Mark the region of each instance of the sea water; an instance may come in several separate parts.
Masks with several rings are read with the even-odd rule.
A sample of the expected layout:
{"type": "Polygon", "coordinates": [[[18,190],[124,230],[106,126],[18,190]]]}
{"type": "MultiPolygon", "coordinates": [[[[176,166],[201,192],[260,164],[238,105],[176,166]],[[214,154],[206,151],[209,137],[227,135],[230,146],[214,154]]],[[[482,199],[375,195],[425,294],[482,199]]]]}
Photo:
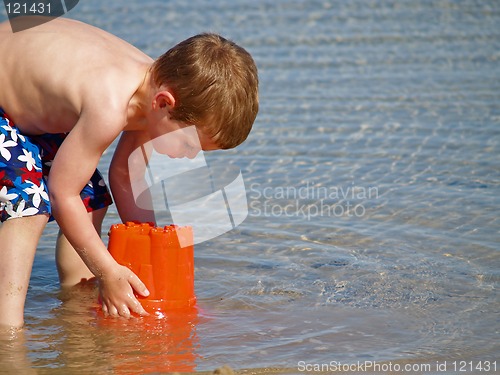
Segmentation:
{"type": "MultiPolygon", "coordinates": [[[[313,0],[111,1],[82,0],[68,15],[108,30],[155,57],[181,40],[199,32],[215,31],[237,42],[252,52],[260,72],[260,112],[249,139],[235,150],[205,153],[207,160],[223,162],[242,171],[248,203],[248,217],[236,229],[195,246],[195,275],[199,312],[156,323],[126,322],[105,323],[97,314],[93,287],[61,294],[53,261],[57,225],[49,224],[38,248],[26,306],[26,329],[22,337],[3,346],[3,358],[22,371],[33,369],[41,374],[134,373],[211,370],[225,364],[235,369],[287,368],[298,373],[310,370],[364,369],[366,363],[390,366],[414,365],[416,372],[453,373],[463,369],[477,373],[499,358],[500,201],[500,3],[496,1],[313,0]]],[[[120,221],[113,205],[104,222],[103,240],[110,225],[120,221]]],[[[100,168],[107,170],[114,146],[103,155],[100,168]]]]}

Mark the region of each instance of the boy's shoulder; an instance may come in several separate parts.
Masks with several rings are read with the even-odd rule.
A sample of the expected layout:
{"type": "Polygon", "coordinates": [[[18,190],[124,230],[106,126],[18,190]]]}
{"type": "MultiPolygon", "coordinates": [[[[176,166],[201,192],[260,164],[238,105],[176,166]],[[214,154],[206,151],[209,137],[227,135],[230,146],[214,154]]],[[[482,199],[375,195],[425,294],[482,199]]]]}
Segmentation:
{"type": "Polygon", "coordinates": [[[97,67],[116,67],[133,63],[135,59],[151,60],[140,50],[116,36],[104,30],[76,20],[61,18],[57,18],[41,25],[19,32],[11,32],[7,23],[0,24],[0,45],[7,53],[2,55],[21,57],[18,60],[41,64],[50,61],[52,66],[65,61],[68,68],[77,69],[81,66],[91,69],[97,67]]]}
{"type": "Polygon", "coordinates": [[[96,110],[106,105],[109,111],[123,112],[144,75],[144,67],[152,62],[151,58],[127,42],[103,30],[78,21],[63,18],[55,19],[37,27],[14,33],[3,24],[0,27],[0,50],[9,52],[0,55],[0,106],[29,131],[35,129],[40,132],[53,132],[55,127],[62,132],[70,130],[88,103],[96,110]],[[48,115],[49,109],[51,118],[59,118],[59,124],[54,124],[48,115]]]}

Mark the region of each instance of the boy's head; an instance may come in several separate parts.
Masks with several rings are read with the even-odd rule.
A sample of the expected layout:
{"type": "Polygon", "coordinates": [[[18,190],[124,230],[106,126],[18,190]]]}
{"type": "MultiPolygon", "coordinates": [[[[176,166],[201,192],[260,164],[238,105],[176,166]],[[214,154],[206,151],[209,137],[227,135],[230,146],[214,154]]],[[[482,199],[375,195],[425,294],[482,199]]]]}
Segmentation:
{"type": "Polygon", "coordinates": [[[178,44],[157,59],[152,66],[152,79],[158,87],[167,86],[175,98],[175,105],[170,114],[172,119],[187,124],[194,125],[207,135],[222,149],[227,149],[235,147],[243,142],[248,136],[258,111],[258,76],[256,66],[250,54],[240,46],[216,34],[201,34],[192,37],[178,44]]]}

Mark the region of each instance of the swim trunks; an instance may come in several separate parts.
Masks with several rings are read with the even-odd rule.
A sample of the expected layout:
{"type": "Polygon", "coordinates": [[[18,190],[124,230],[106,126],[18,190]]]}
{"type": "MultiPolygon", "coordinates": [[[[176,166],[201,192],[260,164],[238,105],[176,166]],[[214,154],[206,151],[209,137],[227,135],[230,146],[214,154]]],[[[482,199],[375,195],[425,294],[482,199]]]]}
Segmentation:
{"type": "MultiPolygon", "coordinates": [[[[30,216],[40,214],[51,214],[51,208],[48,191],[47,182],[52,162],[67,133],[51,134],[45,134],[37,136],[28,136],[21,134],[17,128],[0,107],[0,222],[13,218],[30,216]]],[[[80,195],[88,213],[89,212],[112,205],[112,198],[100,172],[96,169],[89,182],[82,190],[80,195]]]]}

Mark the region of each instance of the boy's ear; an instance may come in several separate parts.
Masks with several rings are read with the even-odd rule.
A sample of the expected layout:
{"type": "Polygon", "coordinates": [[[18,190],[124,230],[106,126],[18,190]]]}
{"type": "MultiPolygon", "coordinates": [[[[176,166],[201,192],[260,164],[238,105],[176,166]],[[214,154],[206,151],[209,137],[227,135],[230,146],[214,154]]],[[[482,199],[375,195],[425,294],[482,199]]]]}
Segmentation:
{"type": "Polygon", "coordinates": [[[166,108],[169,110],[173,109],[175,106],[175,99],[172,93],[169,89],[165,89],[156,93],[153,99],[152,105],[153,109],[162,109],[166,108]]]}

